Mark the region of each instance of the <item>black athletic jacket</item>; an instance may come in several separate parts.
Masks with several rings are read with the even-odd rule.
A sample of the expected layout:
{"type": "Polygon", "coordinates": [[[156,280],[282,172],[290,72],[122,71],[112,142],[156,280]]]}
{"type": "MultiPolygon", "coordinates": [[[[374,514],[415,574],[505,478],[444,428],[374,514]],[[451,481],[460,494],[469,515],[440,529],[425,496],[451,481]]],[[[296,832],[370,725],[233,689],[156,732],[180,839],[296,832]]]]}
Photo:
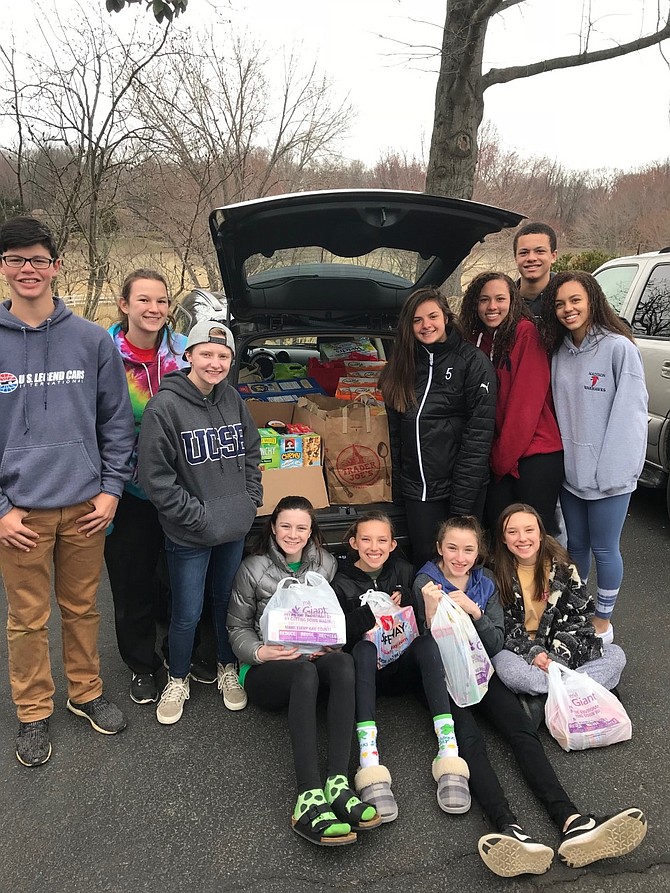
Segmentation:
{"type": "Polygon", "coordinates": [[[363,634],[374,627],[376,619],[369,605],[361,605],[359,597],[371,588],[391,595],[396,589],[402,593],[401,606],[412,606],[417,611],[412,590],[415,574],[413,566],[404,559],[391,552],[376,581],[354,565],[357,556],[340,559],[338,563],[338,571],[331,583],[345,614],[347,643],[344,649],[348,651],[362,638],[363,634]]]}
{"type": "Polygon", "coordinates": [[[387,406],[392,462],[394,501],[400,503],[406,498],[418,501],[433,501],[449,499],[451,512],[458,515],[471,514],[477,499],[489,476],[489,455],[494,432],[496,397],[496,376],[492,365],[483,352],[464,340],[455,330],[450,330],[446,342],[428,346],[417,344],[416,367],[416,405],[400,414],[387,406]]]}

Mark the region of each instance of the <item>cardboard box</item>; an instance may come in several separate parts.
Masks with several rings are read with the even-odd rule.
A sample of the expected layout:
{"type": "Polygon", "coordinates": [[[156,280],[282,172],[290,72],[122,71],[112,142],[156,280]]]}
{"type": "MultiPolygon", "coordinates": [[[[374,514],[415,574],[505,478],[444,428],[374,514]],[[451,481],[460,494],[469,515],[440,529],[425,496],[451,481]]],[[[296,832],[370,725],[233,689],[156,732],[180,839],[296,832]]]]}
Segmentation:
{"type": "MultiPolygon", "coordinates": [[[[270,515],[281,498],[290,495],[301,495],[310,500],[315,509],[326,508],[330,505],[325,484],[323,468],[317,464],[299,468],[271,468],[262,471],[262,481],[264,492],[264,501],[257,513],[260,517],[270,515]]],[[[266,427],[270,420],[280,420],[288,423],[292,422],[295,404],[262,402],[249,399],[246,404],[256,425],[260,428],[266,427]]]]}
{"type": "Polygon", "coordinates": [[[378,359],[377,351],[369,338],[362,337],[356,340],[327,343],[320,344],[320,356],[323,361],[328,361],[341,358],[344,359],[353,353],[360,355],[365,355],[371,359],[378,359]]]}

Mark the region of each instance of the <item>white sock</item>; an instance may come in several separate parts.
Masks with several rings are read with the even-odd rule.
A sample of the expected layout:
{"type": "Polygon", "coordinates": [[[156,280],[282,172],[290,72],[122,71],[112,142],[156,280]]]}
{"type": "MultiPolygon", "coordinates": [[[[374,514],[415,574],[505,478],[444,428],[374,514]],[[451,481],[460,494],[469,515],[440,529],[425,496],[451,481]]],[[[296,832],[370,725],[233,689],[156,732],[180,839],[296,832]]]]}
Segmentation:
{"type": "Polygon", "coordinates": [[[454,722],[451,714],[442,714],[433,718],[435,731],[438,741],[438,751],[436,759],[444,757],[454,757],[458,756],[458,748],[454,730],[454,722]]]}
{"type": "Polygon", "coordinates": [[[360,752],[360,764],[361,768],[379,765],[379,755],[376,742],[377,734],[377,728],[375,723],[371,721],[361,722],[356,724],[356,732],[359,744],[360,752]]]}

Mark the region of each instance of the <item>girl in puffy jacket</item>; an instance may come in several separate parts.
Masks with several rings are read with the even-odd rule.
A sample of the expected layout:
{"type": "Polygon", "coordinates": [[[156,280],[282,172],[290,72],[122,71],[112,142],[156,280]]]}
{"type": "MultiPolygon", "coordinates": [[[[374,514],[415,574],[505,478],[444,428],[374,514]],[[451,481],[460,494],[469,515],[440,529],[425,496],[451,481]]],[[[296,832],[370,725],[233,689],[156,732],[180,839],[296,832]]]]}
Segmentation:
{"type": "Polygon", "coordinates": [[[393,352],[378,381],[388,413],[392,466],[393,501],[405,506],[415,566],[419,567],[430,558],[439,524],[451,514],[481,514],[489,472],[489,454],[494,431],[496,399],[496,377],[489,359],[462,336],[460,326],[442,294],[436,288],[422,288],[412,293],[401,309],[393,352]]]}
{"type": "Polygon", "coordinates": [[[613,689],[618,683],[627,659],[622,649],[613,643],[604,647],[593,626],[594,604],[568,554],[558,542],[547,534],[539,514],[531,505],[516,503],[507,507],[500,516],[496,529],[494,566],[504,612],[505,641],[503,650],[493,657],[493,664],[501,680],[513,691],[517,693],[530,716],[539,724],[543,716],[548,686],[548,667],[552,660],[586,674],[608,689],[613,689]]]}
{"type": "MultiPolygon", "coordinates": [[[[482,836],[478,844],[479,854],[489,869],[500,876],[514,876],[526,873],[541,874],[549,868],[554,856],[554,849],[537,841],[522,828],[512,810],[486,753],[486,747],[475,717],[483,715],[507,741],[530,788],[545,807],[561,834],[558,856],[568,866],[578,868],[601,859],[624,855],[637,847],[646,835],[646,820],[642,810],[633,807],[602,818],[580,813],[559,781],[545,753],[535,727],[515,696],[494,672],[489,681],[488,689],[479,703],[471,707],[452,706],[460,753],[469,766],[471,790],[493,826],[493,831],[482,836]]],[[[439,602],[445,592],[469,615],[488,655],[492,658],[503,648],[504,620],[495,582],[488,571],[481,567],[483,556],[483,534],[474,517],[457,517],[446,520],[440,529],[437,544],[437,560],[426,564],[418,574],[414,586],[416,597],[424,599],[426,627],[431,630],[439,602]]]]}
{"type": "Polygon", "coordinates": [[[112,526],[105,543],[105,557],[114,603],[116,635],[120,655],[131,671],[130,698],[140,704],[157,702],[158,696],[156,673],[163,663],[156,652],[156,603],[154,589],[154,577],[163,539],[158,513],[137,480],[137,441],[146,405],[158,390],[161,380],[167,373],[183,368],[188,363],[182,358],[187,337],[173,332],[170,326],[168,287],[166,279],[157,271],[137,268],[124,279],[118,304],[120,319],[109,331],[124,364],[136,429],[136,444],[132,459],[133,477],[125,486],[112,526]]]}
{"type": "Polygon", "coordinates": [[[489,357],[496,371],[497,393],[495,432],[490,457],[492,478],[487,490],[484,518],[488,530],[493,531],[502,510],[514,501],[528,503],[537,509],[547,530],[553,535],[557,533],[555,512],[563,476],[563,460],[562,443],[551,396],[549,359],[542,339],[518,289],[510,277],[500,272],[486,272],[474,278],[465,291],[460,309],[460,320],[467,337],[489,357]]]}
{"type": "Polygon", "coordinates": [[[311,503],[302,496],[287,496],[280,500],[268,520],[254,553],[243,560],[235,577],[227,622],[231,645],[240,662],[240,679],[251,703],[263,709],[275,711],[287,708],[297,787],[297,799],[291,820],[293,830],[312,843],[326,847],[356,842],[356,832],[375,828],[382,822],[374,807],[361,801],[350,788],[347,777],[354,717],[354,668],[351,656],[340,650],[325,649],[305,657],[294,647],[263,643],[259,619],[282,578],[295,577],[303,581],[307,571],[314,571],[331,581],[338,563],[322,546],[322,539],[311,503]],[[316,701],[322,685],[328,692],[327,724],[328,740],[326,780],[322,784],[318,761],[316,731],[316,701]]]}
{"type": "Polygon", "coordinates": [[[381,764],[377,742],[376,707],[377,692],[384,694],[400,693],[417,686],[422,686],[429,707],[438,744],[438,752],[432,763],[432,775],[437,784],[437,802],[444,812],[458,814],[468,811],[471,801],[468,785],[469,770],[464,760],[459,758],[449,697],[439,651],[433,638],[429,636],[416,637],[395,660],[378,670],[377,646],[363,636],[376,626],[377,620],[370,606],[361,604],[360,596],[372,589],[387,593],[398,606],[416,608],[412,589],[414,570],[410,563],[395,553],[396,546],[391,519],[383,513],[373,511],[362,515],[350,527],[347,538],[352,554],[340,562],[338,571],[332,583],[346,616],[347,632],[347,649],[351,649],[356,671],[356,729],[360,752],[359,768],[355,780],[355,788],[364,800],[375,805],[384,822],[393,821],[399,813],[391,787],[392,780],[388,768],[381,764]]]}
{"type": "Polygon", "coordinates": [[[594,625],[604,644],[612,643],[614,634],[610,621],[623,577],[623,561],[620,550],[620,539],[630,500],[645,461],[648,421],[647,405],[648,399],[641,356],[628,327],[615,314],[595,277],[581,270],[558,273],[550,282],[544,294],[542,312],[551,359],[552,388],[557,418],[564,448],[565,476],[560,498],[568,539],[568,551],[575,561],[582,580],[586,581],[590,571],[592,552],[595,558],[597,579],[594,625]]]}

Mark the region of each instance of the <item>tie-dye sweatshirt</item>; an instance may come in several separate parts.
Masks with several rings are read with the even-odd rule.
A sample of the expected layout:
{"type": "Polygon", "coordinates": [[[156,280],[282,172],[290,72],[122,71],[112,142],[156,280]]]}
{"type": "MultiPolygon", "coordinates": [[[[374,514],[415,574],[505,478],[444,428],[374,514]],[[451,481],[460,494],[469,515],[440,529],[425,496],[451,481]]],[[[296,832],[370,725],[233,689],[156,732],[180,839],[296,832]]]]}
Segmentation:
{"type": "Polygon", "coordinates": [[[165,374],[189,366],[182,357],[187,341],[186,335],[172,333],[170,340],[165,332],[154,360],[148,363],[139,357],[134,346],[127,339],[119,322],[110,327],[109,332],[123,361],[135,424],[135,445],[130,463],[133,470],[132,479],[125,485],[125,489],[139,498],[147,499],[146,495],[139,485],[137,478],[137,442],[142,418],[146,405],[156,391],[165,374]],[[174,350],[170,349],[171,340],[174,350]]]}

